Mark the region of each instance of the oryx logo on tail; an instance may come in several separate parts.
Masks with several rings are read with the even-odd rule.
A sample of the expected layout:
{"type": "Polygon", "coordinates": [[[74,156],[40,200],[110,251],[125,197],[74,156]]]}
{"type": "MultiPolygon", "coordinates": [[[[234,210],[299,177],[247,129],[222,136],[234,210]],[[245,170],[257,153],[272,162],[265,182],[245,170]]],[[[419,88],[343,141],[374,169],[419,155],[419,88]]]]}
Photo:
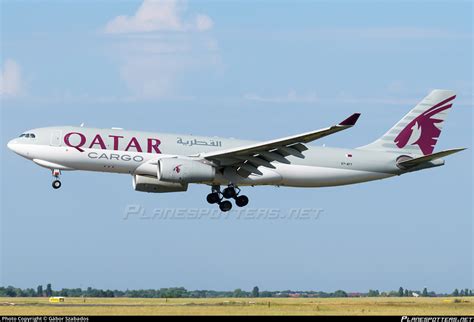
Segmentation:
{"type": "Polygon", "coordinates": [[[436,89],[431,92],[381,137],[375,141],[360,148],[366,149],[391,152],[400,154],[417,155],[425,155],[432,154],[441,132],[443,125],[448,113],[453,105],[453,101],[456,97],[455,92],[451,90],[436,89]]]}
{"type": "Polygon", "coordinates": [[[424,155],[431,154],[433,151],[438,138],[441,132],[441,124],[444,120],[444,118],[437,118],[436,115],[452,107],[452,101],[456,97],[455,95],[444,100],[425,111],[419,115],[406,125],[406,127],[398,134],[394,140],[398,148],[403,148],[407,145],[418,145],[424,155]]]}

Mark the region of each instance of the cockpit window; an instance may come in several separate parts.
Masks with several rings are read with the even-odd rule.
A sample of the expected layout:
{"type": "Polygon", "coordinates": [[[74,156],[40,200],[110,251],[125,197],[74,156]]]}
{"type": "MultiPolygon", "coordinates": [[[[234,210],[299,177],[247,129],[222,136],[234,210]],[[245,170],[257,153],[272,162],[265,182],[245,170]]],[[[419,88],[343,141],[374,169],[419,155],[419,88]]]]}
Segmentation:
{"type": "Polygon", "coordinates": [[[31,133],[24,133],[19,136],[20,137],[30,138],[34,138],[36,137],[35,134],[31,133]]]}

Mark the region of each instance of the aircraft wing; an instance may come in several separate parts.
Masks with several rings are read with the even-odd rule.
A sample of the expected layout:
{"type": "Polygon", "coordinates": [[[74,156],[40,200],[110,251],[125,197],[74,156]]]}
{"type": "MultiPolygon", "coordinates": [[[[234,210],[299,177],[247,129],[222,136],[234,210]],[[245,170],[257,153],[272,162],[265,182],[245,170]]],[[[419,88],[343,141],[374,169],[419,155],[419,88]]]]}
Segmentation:
{"type": "Polygon", "coordinates": [[[238,174],[244,177],[248,177],[251,173],[262,174],[257,168],[263,166],[271,168],[276,168],[269,162],[276,161],[288,164],[291,162],[286,157],[290,155],[304,159],[303,151],[308,150],[304,144],[352,127],[358,120],[360,113],[354,113],[343,121],[330,127],[282,138],[224,150],[210,152],[202,154],[199,156],[215,163],[219,166],[230,166],[236,168],[238,174]]]}

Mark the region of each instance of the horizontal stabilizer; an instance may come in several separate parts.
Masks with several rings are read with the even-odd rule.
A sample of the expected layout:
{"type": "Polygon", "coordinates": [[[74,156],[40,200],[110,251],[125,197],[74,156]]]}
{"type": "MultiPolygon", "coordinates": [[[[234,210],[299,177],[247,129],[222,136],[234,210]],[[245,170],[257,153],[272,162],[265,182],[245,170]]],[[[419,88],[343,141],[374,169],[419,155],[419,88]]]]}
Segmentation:
{"type": "Polygon", "coordinates": [[[467,149],[465,148],[454,148],[456,149],[452,149],[441,151],[436,153],[425,155],[425,156],[399,162],[398,165],[403,167],[406,168],[410,168],[421,164],[427,162],[431,161],[450,155],[461,151],[467,149]]]}

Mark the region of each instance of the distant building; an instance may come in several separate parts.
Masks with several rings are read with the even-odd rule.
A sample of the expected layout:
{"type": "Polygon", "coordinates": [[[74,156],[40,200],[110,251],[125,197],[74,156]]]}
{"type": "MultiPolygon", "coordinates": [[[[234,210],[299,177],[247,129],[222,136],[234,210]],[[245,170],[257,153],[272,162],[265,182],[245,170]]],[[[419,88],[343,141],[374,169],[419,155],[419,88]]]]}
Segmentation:
{"type": "Polygon", "coordinates": [[[418,293],[414,292],[412,292],[412,296],[415,297],[419,297],[420,295],[418,293]]]}

